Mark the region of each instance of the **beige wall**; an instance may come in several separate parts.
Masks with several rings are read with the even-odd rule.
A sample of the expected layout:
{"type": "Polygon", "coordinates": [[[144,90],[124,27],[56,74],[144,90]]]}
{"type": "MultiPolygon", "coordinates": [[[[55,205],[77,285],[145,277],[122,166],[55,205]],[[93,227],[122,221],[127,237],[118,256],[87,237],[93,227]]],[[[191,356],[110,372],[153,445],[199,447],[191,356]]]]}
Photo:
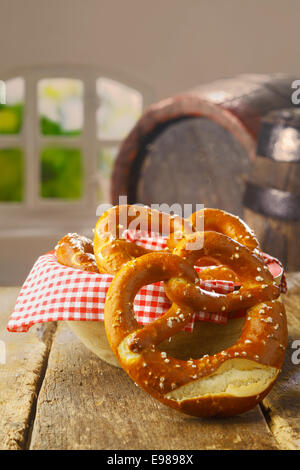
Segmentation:
{"type": "MultiPolygon", "coordinates": [[[[0,79],[25,67],[29,70],[32,66],[89,65],[103,69],[115,76],[144,86],[143,90],[151,89],[149,95],[156,100],[217,78],[248,72],[299,72],[300,79],[299,57],[300,31],[298,24],[300,16],[300,0],[90,0],[0,0],[0,79]]],[[[38,227],[32,227],[32,233],[22,232],[22,224],[16,228],[16,234],[4,234],[2,229],[7,225],[0,220],[0,285],[22,284],[36,258],[53,247],[63,233],[45,231],[41,234],[38,227]]]]}
{"type": "Polygon", "coordinates": [[[299,26],[300,0],[82,0],[0,0],[0,74],[16,67],[38,65],[96,64],[136,78],[152,88],[157,99],[219,77],[231,76],[241,72],[300,72],[299,59],[300,31],[299,26]]]}

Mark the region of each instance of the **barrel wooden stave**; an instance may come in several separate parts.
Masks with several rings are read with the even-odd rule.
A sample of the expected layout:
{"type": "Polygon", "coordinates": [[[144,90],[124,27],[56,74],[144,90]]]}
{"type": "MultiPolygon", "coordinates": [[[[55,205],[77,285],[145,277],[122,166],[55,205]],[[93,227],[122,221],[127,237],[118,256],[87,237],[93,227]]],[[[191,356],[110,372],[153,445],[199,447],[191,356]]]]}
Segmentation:
{"type": "MultiPolygon", "coordinates": [[[[285,220],[284,213],[282,218],[277,218],[269,216],[250,209],[246,207],[244,217],[247,222],[255,231],[265,251],[280,259],[288,271],[296,271],[300,269],[299,245],[300,235],[300,221],[294,220],[285,220]]],[[[260,187],[277,189],[300,197],[300,163],[278,162],[268,158],[257,156],[251,170],[249,181],[260,187]]]]}
{"type": "Polygon", "coordinates": [[[217,104],[233,114],[242,122],[255,138],[259,130],[261,117],[272,110],[285,108],[291,106],[291,83],[295,77],[291,77],[287,78],[280,74],[276,75],[270,81],[270,76],[266,75],[263,76],[250,74],[241,76],[231,80],[221,80],[214,82],[210,85],[197,88],[197,93],[200,93],[202,97],[217,104]],[[222,92],[216,92],[217,85],[222,92]]]}
{"type": "Polygon", "coordinates": [[[195,211],[197,203],[201,203],[208,207],[217,207],[234,212],[239,215],[243,213],[242,198],[246,179],[251,162],[245,149],[227,130],[212,121],[202,118],[187,118],[183,121],[173,122],[154,137],[145,149],[139,160],[141,166],[135,170],[140,173],[132,176],[132,189],[129,195],[141,203],[148,204],[149,202],[158,204],[163,202],[172,205],[173,203],[192,204],[195,211]],[[235,184],[228,185],[223,171],[224,165],[235,184]],[[159,178],[156,177],[159,167],[159,178]],[[160,198],[163,193],[163,200],[160,198]],[[137,186],[134,181],[138,181],[137,186]]]}
{"type": "Polygon", "coordinates": [[[258,172],[256,165],[256,148],[258,133],[263,116],[272,110],[285,108],[291,105],[292,82],[296,77],[279,74],[265,75],[245,74],[232,79],[218,80],[207,85],[202,85],[189,92],[163,100],[151,106],[143,115],[122,145],[116,161],[112,182],[112,200],[117,205],[119,195],[128,195],[128,203],[141,202],[145,204],[160,203],[202,203],[206,206],[223,208],[244,217],[253,228],[258,231],[264,248],[274,255],[278,253],[291,267],[291,254],[294,248],[289,245],[296,243],[289,235],[295,225],[291,222],[291,229],[283,228],[281,222],[243,209],[243,192],[246,179],[254,177],[255,182],[280,188],[297,188],[298,170],[292,171],[288,169],[270,168],[268,163],[263,163],[258,172]]]}
{"type": "Polygon", "coordinates": [[[264,250],[277,258],[282,262],[285,269],[290,272],[296,272],[300,267],[299,258],[300,222],[284,222],[281,220],[273,218],[254,212],[246,208],[244,210],[244,218],[250,226],[255,228],[255,232],[264,250]]]}

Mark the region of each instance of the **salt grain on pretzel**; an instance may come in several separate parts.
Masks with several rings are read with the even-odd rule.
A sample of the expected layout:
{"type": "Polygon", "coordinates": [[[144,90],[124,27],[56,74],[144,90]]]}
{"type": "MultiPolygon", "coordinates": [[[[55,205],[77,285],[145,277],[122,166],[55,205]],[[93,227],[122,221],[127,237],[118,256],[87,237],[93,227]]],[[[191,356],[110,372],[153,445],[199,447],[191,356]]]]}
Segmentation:
{"type": "Polygon", "coordinates": [[[132,205],[120,205],[110,209],[103,214],[98,221],[95,228],[94,245],[95,258],[100,272],[114,274],[118,272],[121,267],[129,261],[151,251],[121,238],[126,228],[131,228],[149,232],[153,231],[161,234],[170,236],[176,232],[176,243],[172,242],[172,248],[187,234],[192,234],[195,230],[191,223],[178,216],[170,216],[169,214],[153,210],[146,206],[132,205]]]}
{"type": "Polygon", "coordinates": [[[197,229],[199,231],[215,231],[226,235],[252,250],[256,250],[259,249],[259,243],[254,233],[246,223],[238,217],[223,210],[210,208],[206,208],[192,214],[189,219],[197,229]]]}
{"type": "MultiPolygon", "coordinates": [[[[119,233],[99,235],[98,265],[102,272],[116,272],[124,263],[128,262],[117,274],[110,287],[105,306],[105,327],[112,349],[123,367],[135,381],[149,393],[167,405],[194,416],[228,416],[243,412],[251,408],[267,394],[276,379],[282,364],[287,340],[286,319],[283,304],[278,300],[274,300],[279,294],[271,276],[261,261],[255,240],[246,228],[243,233],[214,224],[205,226],[216,231],[204,233],[204,250],[187,253],[186,246],[189,241],[189,235],[181,230],[181,241],[170,240],[170,246],[177,245],[174,255],[167,253],[153,253],[142,256],[145,251],[122,239],[122,224],[118,224],[119,233]],[[213,354],[205,354],[200,358],[186,361],[172,357],[166,352],[159,349],[160,345],[170,341],[192,318],[195,308],[202,306],[202,310],[215,311],[248,308],[241,335],[234,345],[213,354]],[[141,286],[165,279],[167,292],[174,302],[168,312],[159,319],[143,328],[134,320],[133,299],[141,286]],[[240,290],[226,296],[201,290],[198,281],[198,277],[192,265],[197,264],[197,258],[212,256],[221,266],[205,269],[198,275],[204,279],[227,279],[242,283],[240,290]],[[227,237],[229,233],[237,242],[227,237]],[[226,233],[219,236],[217,232],[226,233]]],[[[65,265],[84,270],[99,272],[93,254],[93,245],[91,241],[76,234],[69,234],[58,243],[56,250],[58,261],[65,265]]],[[[108,222],[100,218],[99,230],[108,222]]],[[[242,224],[231,218],[241,229],[242,224]]],[[[115,213],[119,214],[119,210],[114,208],[115,213]]]]}
{"type": "Polygon", "coordinates": [[[69,233],[60,240],[55,248],[56,256],[58,261],[62,264],[76,269],[80,269],[84,271],[96,272],[97,274],[99,271],[97,265],[96,265],[93,247],[93,242],[89,239],[76,233],[69,233]]]}
{"type": "MultiPolygon", "coordinates": [[[[197,265],[199,259],[213,256],[220,264],[225,265],[236,275],[241,285],[237,296],[235,292],[228,294],[204,293],[199,286],[185,283],[179,278],[170,279],[166,284],[166,293],[171,300],[178,303],[183,302],[197,311],[201,311],[204,304],[210,312],[216,312],[221,309],[224,311],[229,312],[250,307],[258,303],[274,299],[280,295],[280,289],[274,282],[273,277],[269,271],[263,271],[261,276],[257,277],[257,267],[263,268],[264,264],[260,256],[258,256],[252,251],[231,238],[218,232],[197,232],[196,234],[188,236],[183,240],[179,242],[173,253],[185,259],[193,266],[197,265]],[[197,244],[203,248],[192,250],[188,249],[188,245],[197,238],[200,240],[197,244]],[[235,250],[238,245],[240,256],[238,259],[231,257],[235,250]]],[[[199,275],[201,278],[201,271],[199,275]]]]}
{"type": "MultiPolygon", "coordinates": [[[[271,322],[262,321],[260,296],[251,301],[252,306],[248,309],[244,326],[240,337],[234,345],[216,354],[188,361],[177,359],[161,352],[158,347],[162,341],[177,333],[180,329],[189,322],[194,310],[192,301],[186,302],[188,297],[182,297],[182,291],[175,292],[178,283],[195,286],[197,279],[192,263],[176,255],[160,253],[151,253],[138,258],[135,264],[127,263],[117,274],[111,284],[105,306],[105,329],[111,347],[123,368],[137,384],[154,397],[169,406],[194,416],[231,416],[251,409],[268,393],[274,383],[282,365],[287,339],[287,331],[284,305],[278,300],[266,300],[263,304],[269,308],[271,322]],[[132,304],[135,296],[143,285],[163,280],[171,283],[176,280],[171,292],[181,305],[173,303],[168,312],[157,320],[142,329],[135,319],[132,304]],[[123,322],[116,328],[112,327],[117,310],[122,312],[123,322]],[[182,318],[179,322],[170,321],[172,317],[182,318]],[[147,368],[141,367],[146,362],[147,368]]],[[[240,247],[242,267],[238,269],[233,260],[230,266],[245,282],[251,280],[255,293],[262,295],[253,276],[260,261],[248,248],[240,247]]],[[[227,250],[233,240],[214,232],[212,237],[208,231],[207,246],[214,238],[219,239],[218,248],[222,246],[227,254],[226,261],[231,258],[231,250],[227,250]],[[220,245],[224,238],[228,241],[220,245]]],[[[203,291],[200,299],[203,305],[217,304],[222,297],[203,291]]],[[[269,282],[270,289],[262,294],[268,299],[277,297],[278,293],[269,282]]],[[[266,274],[266,282],[271,280],[266,274]]],[[[237,308],[239,301],[234,301],[237,308]]]]}

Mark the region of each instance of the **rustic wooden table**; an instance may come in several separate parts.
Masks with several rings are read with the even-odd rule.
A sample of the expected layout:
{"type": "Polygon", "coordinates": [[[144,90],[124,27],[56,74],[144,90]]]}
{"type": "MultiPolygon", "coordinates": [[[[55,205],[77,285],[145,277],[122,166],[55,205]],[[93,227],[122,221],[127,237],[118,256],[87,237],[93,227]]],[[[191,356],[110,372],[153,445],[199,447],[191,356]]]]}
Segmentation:
{"type": "Polygon", "coordinates": [[[6,328],[7,321],[20,288],[0,288],[0,339],[6,345],[6,364],[0,364],[0,449],[183,449],[300,449],[300,365],[293,364],[292,355],[295,351],[292,346],[295,340],[300,340],[300,273],[288,275],[289,291],[285,298],[289,324],[289,342],[283,371],[273,390],[263,402],[252,411],[231,419],[198,419],[182,415],[164,406],[146,394],[134,384],[124,372],[100,360],[81,343],[63,322],[58,325],[50,323],[32,327],[28,333],[7,333],[6,328]]]}

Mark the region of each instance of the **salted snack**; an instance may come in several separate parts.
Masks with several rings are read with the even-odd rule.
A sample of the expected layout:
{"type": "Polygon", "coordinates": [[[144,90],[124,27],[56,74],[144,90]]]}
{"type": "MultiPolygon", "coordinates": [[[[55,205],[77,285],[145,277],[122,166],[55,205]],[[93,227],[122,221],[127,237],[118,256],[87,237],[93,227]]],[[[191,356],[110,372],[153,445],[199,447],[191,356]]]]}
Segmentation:
{"type": "Polygon", "coordinates": [[[180,239],[185,237],[185,235],[193,233],[195,230],[192,223],[178,216],[172,216],[166,213],[151,209],[147,206],[131,205],[120,205],[110,209],[103,214],[98,221],[95,228],[94,243],[94,249],[96,261],[100,272],[115,274],[127,262],[151,251],[128,241],[122,238],[125,229],[129,227],[136,229],[156,232],[162,234],[166,231],[169,237],[169,241],[172,248],[178,243],[180,239]],[[176,239],[173,238],[176,233],[176,239]]]}
{"type": "Polygon", "coordinates": [[[203,219],[203,231],[215,231],[223,234],[237,241],[251,250],[259,249],[259,243],[254,233],[246,223],[237,216],[234,215],[223,210],[211,208],[206,208],[193,213],[188,220],[194,225],[196,224],[201,225],[201,219],[203,219]]]}
{"type": "MultiPolygon", "coordinates": [[[[75,233],[70,233],[63,237],[58,243],[55,250],[57,259],[61,264],[74,268],[97,273],[114,274],[127,261],[150,251],[134,243],[129,242],[122,238],[124,232],[131,222],[138,222],[137,228],[143,228],[147,227],[153,231],[158,230],[165,234],[165,229],[170,229],[170,234],[177,232],[177,243],[184,233],[191,233],[195,230],[191,223],[177,216],[173,216],[142,206],[132,206],[124,205],[114,207],[105,212],[99,220],[95,229],[95,240],[97,264],[95,259],[93,242],[85,237],[75,233]]],[[[72,321],[68,322],[69,327],[85,345],[99,357],[113,366],[121,367],[110,347],[106,337],[103,321],[72,321]]],[[[189,337],[183,331],[179,349],[183,351],[182,340],[191,344],[189,337]]],[[[175,342],[169,345],[174,348],[175,342]]]]}
{"type": "MultiPolygon", "coordinates": [[[[110,286],[105,303],[105,327],[108,340],[122,367],[138,385],[151,395],[170,407],[194,416],[230,416],[250,410],[269,392],[279,373],[283,362],[287,339],[287,331],[284,305],[277,299],[280,293],[271,276],[264,268],[262,261],[252,251],[225,235],[215,232],[207,232],[195,236],[204,236],[204,247],[189,260],[176,254],[150,253],[128,263],[117,273],[110,286]],[[231,346],[212,355],[184,361],[170,356],[158,347],[162,342],[175,334],[189,322],[195,309],[207,308],[211,311],[222,310],[232,310],[247,307],[246,319],[239,339],[231,346]],[[242,283],[239,293],[224,295],[203,291],[198,284],[198,277],[192,265],[198,257],[213,253],[237,273],[242,283]],[[163,280],[166,282],[166,292],[173,304],[165,315],[141,329],[134,317],[133,308],[134,297],[143,285],[163,280]],[[234,255],[237,251],[241,254],[238,262],[234,255]]],[[[182,240],[183,246],[188,241],[182,240]]]]}
{"type": "Polygon", "coordinates": [[[205,306],[211,313],[220,310],[225,312],[229,312],[250,307],[261,302],[267,301],[279,297],[280,291],[267,267],[264,263],[261,257],[243,245],[231,238],[218,232],[209,231],[207,232],[197,232],[190,237],[193,239],[198,238],[203,241],[199,245],[203,244],[202,248],[195,250],[188,250],[189,237],[179,242],[179,243],[172,253],[188,261],[191,266],[197,265],[200,258],[212,256],[219,263],[226,266],[237,275],[241,287],[236,291],[227,295],[221,294],[208,293],[199,288],[196,284],[187,284],[182,281],[180,277],[176,278],[170,279],[166,285],[166,293],[171,300],[187,303],[194,308],[195,311],[200,310],[205,306]]]}
{"type": "MultiPolygon", "coordinates": [[[[258,255],[260,251],[259,243],[254,233],[246,223],[237,216],[234,215],[222,210],[213,208],[205,208],[193,213],[188,219],[193,225],[197,225],[202,228],[197,231],[215,231],[224,234],[246,246],[251,250],[255,250],[258,255]]],[[[204,266],[214,264],[218,264],[218,261],[212,256],[206,256],[198,260],[198,266],[204,266]]]]}
{"type": "Polygon", "coordinates": [[[194,213],[189,221],[140,206],[116,206],[105,213],[96,224],[94,242],[76,234],[69,234],[57,244],[56,253],[59,262],[78,269],[115,275],[107,293],[105,304],[105,330],[102,322],[69,322],[70,326],[86,345],[102,358],[123,368],[138,385],[151,395],[168,406],[193,416],[231,416],[249,410],[267,395],[280,372],[284,357],[287,340],[287,324],[284,306],[280,298],[280,290],[264,262],[258,242],[253,232],[243,221],[229,213],[215,209],[206,209],[197,213],[198,220],[202,217],[204,231],[196,231],[194,213]],[[158,319],[144,326],[136,321],[133,308],[134,298],[142,286],[164,280],[165,292],[172,304],[169,310],[158,319]],[[170,230],[167,250],[159,252],[146,249],[124,239],[123,233],[128,224],[136,221],[135,227],[138,231],[145,220],[154,231],[164,234],[164,227],[169,224],[170,230]],[[231,319],[224,325],[202,321],[196,322],[192,333],[182,330],[198,311],[231,313],[243,311],[242,317],[231,319]],[[201,289],[201,280],[230,280],[236,284],[235,290],[225,295],[201,289]],[[207,266],[198,274],[193,267],[197,266],[207,266]]]}
{"type": "Polygon", "coordinates": [[[58,262],[64,265],[71,267],[75,269],[80,269],[84,271],[99,272],[97,265],[96,265],[92,240],[89,239],[76,233],[69,233],[62,238],[55,247],[55,251],[58,262]]]}

